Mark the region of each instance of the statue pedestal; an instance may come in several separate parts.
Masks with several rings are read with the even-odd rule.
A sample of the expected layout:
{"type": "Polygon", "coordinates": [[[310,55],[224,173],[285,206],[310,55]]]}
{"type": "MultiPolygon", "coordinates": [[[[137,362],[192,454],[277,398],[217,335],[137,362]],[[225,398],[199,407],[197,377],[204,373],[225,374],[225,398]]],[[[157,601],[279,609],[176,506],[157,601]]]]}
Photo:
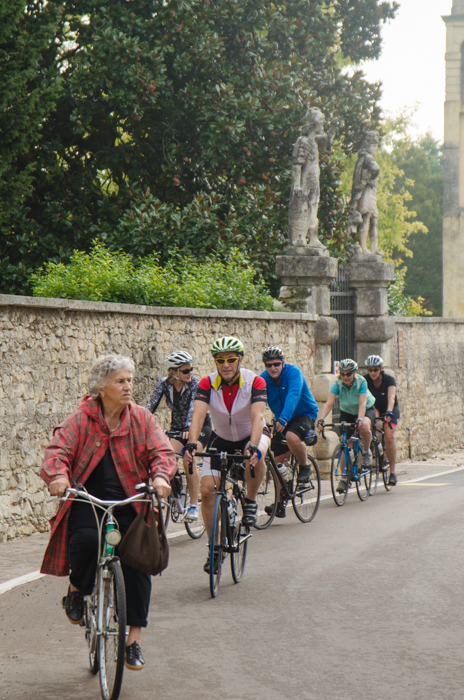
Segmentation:
{"type": "Polygon", "coordinates": [[[348,281],[348,286],[352,289],[355,296],[355,327],[356,357],[358,364],[362,366],[366,358],[372,354],[380,355],[387,366],[390,361],[390,341],[395,333],[395,324],[393,318],[388,315],[387,288],[394,279],[394,264],[382,262],[382,256],[369,254],[355,253],[346,266],[348,281]]]}

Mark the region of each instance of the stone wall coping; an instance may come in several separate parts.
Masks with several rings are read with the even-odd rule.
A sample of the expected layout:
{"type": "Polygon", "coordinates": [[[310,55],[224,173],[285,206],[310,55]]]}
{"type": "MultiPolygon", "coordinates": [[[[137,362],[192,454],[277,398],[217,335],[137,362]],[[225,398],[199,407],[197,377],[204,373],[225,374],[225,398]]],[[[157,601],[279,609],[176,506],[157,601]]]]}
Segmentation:
{"type": "Polygon", "coordinates": [[[154,316],[168,316],[226,318],[259,319],[266,320],[317,321],[318,314],[284,312],[276,312],[241,310],[232,310],[176,307],[157,307],[141,305],[66,299],[56,298],[47,298],[0,294],[0,307],[21,307],[55,309],[66,311],[78,311],[102,313],[118,313],[154,316]]]}
{"type": "Polygon", "coordinates": [[[464,318],[433,317],[409,317],[391,316],[395,323],[401,323],[412,324],[419,323],[423,324],[442,323],[464,324],[464,318]]]}

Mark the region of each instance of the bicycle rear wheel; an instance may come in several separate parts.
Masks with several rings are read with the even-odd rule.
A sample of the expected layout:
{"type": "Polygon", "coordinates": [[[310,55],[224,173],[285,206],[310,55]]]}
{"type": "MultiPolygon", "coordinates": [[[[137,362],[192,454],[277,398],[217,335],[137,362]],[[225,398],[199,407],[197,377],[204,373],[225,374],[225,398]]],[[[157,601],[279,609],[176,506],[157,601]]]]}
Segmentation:
{"type": "Polygon", "coordinates": [[[96,632],[96,600],[94,595],[85,598],[84,608],[85,634],[89,649],[89,662],[91,673],[95,675],[99,672],[98,653],[98,648],[96,632]]]}
{"type": "Polygon", "coordinates": [[[369,496],[370,489],[372,478],[372,472],[370,467],[366,468],[357,463],[362,460],[362,456],[358,450],[356,457],[356,472],[357,476],[356,481],[356,489],[359,499],[363,502],[367,500],[369,496]]]}
{"type": "Polygon", "coordinates": [[[198,539],[202,537],[205,531],[205,527],[202,514],[201,507],[201,500],[200,498],[199,509],[199,515],[197,521],[185,522],[184,524],[187,532],[189,536],[193,539],[198,539]]]}
{"type": "Polygon", "coordinates": [[[224,557],[224,550],[227,540],[227,526],[226,521],[228,517],[226,500],[220,493],[216,499],[209,543],[210,568],[209,575],[211,596],[214,598],[217,594],[221,576],[224,557]]]}
{"type": "Polygon", "coordinates": [[[377,440],[373,440],[371,443],[372,460],[373,458],[371,469],[371,482],[369,491],[369,495],[372,496],[376,493],[378,485],[379,478],[380,460],[380,454],[378,446],[377,440]]]}
{"type": "Polygon", "coordinates": [[[387,492],[391,490],[393,486],[389,482],[391,472],[390,469],[390,465],[386,456],[385,451],[382,457],[382,474],[384,486],[387,492]]]}
{"type": "Polygon", "coordinates": [[[277,505],[277,495],[280,489],[276,472],[269,455],[266,455],[266,471],[258,490],[257,500],[258,508],[258,513],[257,520],[254,526],[258,530],[266,529],[272,522],[275,516],[277,505]]]}
{"type": "Polygon", "coordinates": [[[292,498],[292,503],[294,511],[300,521],[306,523],[311,521],[315,516],[318,510],[321,495],[320,491],[321,487],[319,470],[315,460],[309,455],[307,455],[308,464],[310,465],[312,470],[310,482],[299,486],[298,483],[295,487],[292,498]]]}
{"type": "Polygon", "coordinates": [[[125,658],[126,606],[124,582],[121,565],[118,559],[110,562],[101,571],[102,580],[101,581],[98,618],[101,622],[101,633],[98,639],[98,648],[100,679],[101,692],[104,700],[117,700],[121,689],[125,658]]]}
{"type": "Polygon", "coordinates": [[[335,449],[332,457],[331,472],[331,489],[334,500],[337,506],[342,506],[346,502],[349,484],[347,480],[346,482],[346,489],[341,493],[337,492],[338,482],[343,479],[346,480],[346,464],[348,457],[348,450],[343,444],[339,444],[335,449]]]}

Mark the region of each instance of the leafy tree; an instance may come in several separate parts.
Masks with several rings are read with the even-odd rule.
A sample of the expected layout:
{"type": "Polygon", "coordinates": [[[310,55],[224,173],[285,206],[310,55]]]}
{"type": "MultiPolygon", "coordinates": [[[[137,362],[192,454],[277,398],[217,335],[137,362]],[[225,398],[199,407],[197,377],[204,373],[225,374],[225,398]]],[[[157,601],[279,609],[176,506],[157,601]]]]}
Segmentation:
{"type": "Polygon", "coordinates": [[[273,257],[285,247],[292,147],[308,106],[321,106],[329,116],[338,112],[340,126],[337,136],[340,147],[323,158],[321,176],[325,194],[321,212],[321,231],[334,251],[344,234],[343,207],[340,189],[341,157],[359,146],[363,131],[378,120],[379,86],[369,84],[355,64],[379,54],[381,24],[393,17],[398,3],[375,0],[279,0],[270,4],[259,0],[98,0],[48,0],[47,8],[60,14],[54,42],[49,45],[63,82],[57,108],[43,122],[40,142],[29,149],[38,165],[33,191],[23,193],[28,216],[10,225],[9,266],[3,268],[3,290],[28,292],[11,266],[20,264],[33,267],[47,260],[67,260],[73,249],[88,250],[92,240],[99,236],[115,251],[123,238],[125,251],[132,255],[160,250],[166,260],[171,246],[165,232],[185,233],[176,220],[189,222],[188,250],[199,259],[209,248],[224,253],[237,245],[276,288],[277,282],[273,277],[273,257]],[[197,206],[202,206],[204,228],[191,222],[197,206]],[[132,243],[129,222],[135,218],[140,229],[132,243]],[[151,206],[158,210],[157,225],[152,227],[151,206]],[[149,189],[156,199],[147,200],[149,189]]]}
{"type": "Polygon", "coordinates": [[[224,262],[213,256],[206,256],[203,262],[198,262],[187,256],[174,253],[165,267],[161,267],[156,257],[152,255],[134,260],[128,254],[121,251],[111,252],[101,243],[95,242],[89,253],[75,250],[69,264],[49,262],[32,276],[33,292],[35,296],[142,304],[157,306],[190,307],[196,308],[272,310],[273,302],[262,280],[256,280],[256,271],[238,250],[233,249],[224,262]]]}

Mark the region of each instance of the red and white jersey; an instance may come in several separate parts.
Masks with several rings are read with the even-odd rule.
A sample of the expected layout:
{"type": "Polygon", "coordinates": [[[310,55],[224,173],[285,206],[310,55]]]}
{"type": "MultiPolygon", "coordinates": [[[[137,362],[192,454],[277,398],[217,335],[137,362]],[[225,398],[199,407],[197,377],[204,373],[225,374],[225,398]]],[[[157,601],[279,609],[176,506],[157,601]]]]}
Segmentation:
{"type": "MultiPolygon", "coordinates": [[[[251,405],[256,402],[267,402],[266,384],[264,379],[250,370],[241,369],[237,379],[232,386],[224,383],[217,371],[199,381],[195,400],[208,403],[213,425],[214,432],[223,439],[228,441],[237,442],[249,437],[251,433],[251,405]]],[[[265,423],[263,418],[263,428],[265,423]]]]}

